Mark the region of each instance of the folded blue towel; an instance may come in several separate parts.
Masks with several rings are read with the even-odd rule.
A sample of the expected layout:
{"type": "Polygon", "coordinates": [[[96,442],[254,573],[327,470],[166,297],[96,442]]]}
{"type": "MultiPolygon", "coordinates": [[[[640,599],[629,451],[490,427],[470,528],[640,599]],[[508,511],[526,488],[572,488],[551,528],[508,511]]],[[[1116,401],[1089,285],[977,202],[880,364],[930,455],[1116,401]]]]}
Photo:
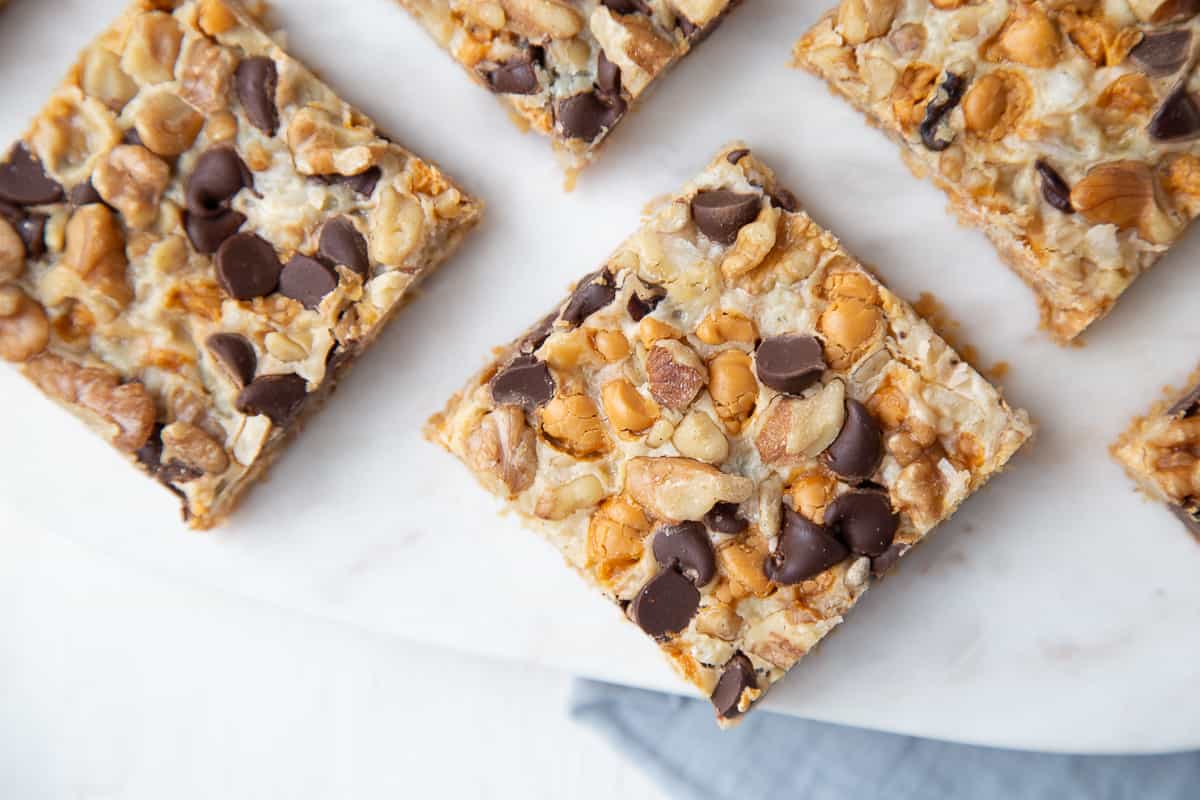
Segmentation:
{"type": "Polygon", "coordinates": [[[716,728],[711,707],[702,701],[589,681],[577,681],[570,700],[570,716],[599,730],[614,746],[659,783],[668,798],[683,800],[756,800],[760,798],[803,798],[807,800],[1070,800],[1170,800],[1200,797],[1200,753],[1147,756],[1075,756],[1017,752],[940,742],[820,723],[757,710],[735,729],[722,732],[716,728]]]}

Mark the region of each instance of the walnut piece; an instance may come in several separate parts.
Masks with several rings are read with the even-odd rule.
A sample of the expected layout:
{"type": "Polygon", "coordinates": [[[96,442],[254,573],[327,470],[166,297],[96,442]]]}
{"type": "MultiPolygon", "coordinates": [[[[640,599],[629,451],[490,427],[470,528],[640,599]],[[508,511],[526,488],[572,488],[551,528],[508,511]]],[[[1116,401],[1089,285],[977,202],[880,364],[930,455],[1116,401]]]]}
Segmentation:
{"type": "Polygon", "coordinates": [[[514,496],[532,485],[537,467],[536,439],[534,433],[526,424],[523,410],[517,406],[506,405],[498,408],[486,415],[471,432],[466,444],[466,449],[472,468],[482,475],[489,476],[501,485],[509,497],[514,496]]]}
{"type": "Polygon", "coordinates": [[[150,226],[157,218],[162,198],[170,179],[170,168],[165,162],[144,147],[136,145],[122,145],[113,149],[98,163],[92,179],[95,189],[105,201],[119,211],[132,228],[143,228],[150,226]]]}
{"type": "Polygon", "coordinates": [[[61,261],[62,265],[76,274],[85,282],[121,309],[128,305],[133,295],[126,276],[127,264],[124,235],[115,215],[105,205],[94,203],[79,208],[71,217],[66,226],[66,248],[61,261]]]}
{"type": "Polygon", "coordinates": [[[748,499],[754,491],[754,482],[748,478],[727,474],[708,464],[694,459],[675,457],[645,458],[633,458],[626,466],[625,485],[630,496],[657,517],[670,520],[700,520],[718,502],[740,503],[748,499]]]}
{"type": "Polygon", "coordinates": [[[45,393],[79,411],[85,418],[101,427],[108,427],[107,435],[114,445],[123,451],[132,452],[143,446],[152,432],[156,417],[156,409],[152,397],[141,383],[134,382],[122,384],[114,373],[99,368],[86,368],[52,354],[47,353],[37,356],[24,366],[26,376],[45,393]]]}

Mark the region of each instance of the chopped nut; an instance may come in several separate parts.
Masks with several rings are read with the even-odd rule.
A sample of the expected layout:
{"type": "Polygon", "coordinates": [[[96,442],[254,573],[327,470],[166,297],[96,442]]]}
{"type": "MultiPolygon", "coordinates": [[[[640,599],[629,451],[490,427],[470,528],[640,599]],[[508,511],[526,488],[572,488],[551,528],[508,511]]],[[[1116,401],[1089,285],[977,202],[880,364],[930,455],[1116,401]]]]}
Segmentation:
{"type": "Polygon", "coordinates": [[[12,362],[23,362],[44,350],[49,340],[50,329],[46,314],[40,304],[15,285],[0,286],[0,358],[12,362]]]}
{"type": "Polygon", "coordinates": [[[786,488],[787,494],[791,497],[794,510],[809,519],[819,523],[823,520],[825,507],[832,501],[838,481],[826,472],[812,471],[797,475],[786,488]]]}
{"type": "Polygon", "coordinates": [[[923,121],[926,103],[935,91],[939,71],[931,65],[919,62],[912,62],[906,66],[896,83],[892,93],[892,109],[898,124],[907,131],[913,129],[923,121]]]}
{"type": "Polygon", "coordinates": [[[963,111],[967,129],[988,141],[998,141],[1014,129],[1017,122],[1030,106],[1032,93],[1025,79],[1017,73],[1005,70],[997,70],[978,78],[963,100],[963,111]]]}
{"type": "Polygon", "coordinates": [[[686,409],[708,381],[708,371],[698,355],[686,345],[674,339],[663,339],[656,343],[647,356],[646,365],[650,391],[655,400],[670,408],[678,410],[686,409]]]}
{"type": "Polygon", "coordinates": [[[17,279],[24,272],[26,257],[25,246],[18,233],[8,221],[0,216],[0,283],[17,279]]]}
{"type": "Polygon", "coordinates": [[[232,52],[202,37],[190,37],[184,46],[176,70],[180,87],[180,96],[197,109],[206,114],[212,114],[227,110],[227,97],[237,63],[232,52]]]}
{"type": "Polygon", "coordinates": [[[729,577],[731,594],[736,598],[751,596],[765,597],[771,593],[773,586],[762,569],[769,551],[768,544],[764,537],[756,535],[748,535],[729,542],[717,550],[717,558],[721,574],[729,577]]]}
{"type": "Polygon", "coordinates": [[[167,164],[144,147],[136,145],[122,145],[113,149],[98,163],[92,179],[95,189],[105,201],[119,211],[132,228],[147,228],[157,219],[160,203],[170,179],[170,169],[167,164]]]}
{"type": "Polygon", "coordinates": [[[714,464],[721,464],[729,455],[729,443],[725,435],[706,412],[694,410],[688,414],[674,431],[672,442],[681,455],[714,464]]]}
{"type": "Polygon", "coordinates": [[[608,581],[618,573],[634,565],[641,559],[644,548],[643,540],[651,528],[650,522],[640,508],[624,496],[616,496],[605,500],[593,515],[589,523],[587,537],[587,564],[601,581],[608,581]]]}
{"type": "Polygon", "coordinates": [[[197,23],[201,30],[210,36],[215,36],[224,33],[237,26],[238,22],[236,15],[222,0],[200,0],[197,23]]]}
{"type": "Polygon", "coordinates": [[[682,338],[682,332],[670,325],[652,317],[646,317],[641,320],[638,333],[639,339],[648,350],[652,348],[656,342],[662,339],[675,339],[682,338]]]}
{"type": "Polygon", "coordinates": [[[899,427],[904,421],[908,414],[908,401],[902,392],[892,384],[883,384],[866,403],[869,410],[876,419],[887,429],[893,429],[899,427]]]}
{"type": "Polygon", "coordinates": [[[622,378],[604,384],[601,391],[604,408],[609,420],[621,435],[628,437],[637,435],[649,428],[659,416],[659,409],[653,402],[644,398],[628,380],[622,378]]]}
{"type": "Polygon", "coordinates": [[[613,363],[620,361],[627,357],[630,352],[629,344],[624,335],[618,330],[603,330],[594,332],[592,337],[594,346],[596,350],[606,362],[613,363]]]}
{"type": "Polygon", "coordinates": [[[1123,229],[1136,229],[1142,238],[1155,243],[1170,242],[1178,232],[1178,228],[1159,206],[1156,197],[1154,174],[1145,163],[1125,160],[1105,163],[1092,168],[1072,189],[1070,197],[1072,206],[1092,224],[1112,224],[1123,229]]]}
{"type": "Polygon", "coordinates": [[[755,221],[742,227],[738,232],[735,243],[727,253],[721,264],[721,269],[726,279],[732,281],[758,267],[775,246],[781,211],[766,202],[755,221]]]}
{"type": "Polygon", "coordinates": [[[593,347],[593,343],[588,330],[584,328],[576,328],[570,331],[560,332],[551,336],[545,344],[543,352],[545,361],[553,368],[560,371],[570,372],[582,364],[595,362],[597,354],[593,347]]]}
{"type": "Polygon", "coordinates": [[[729,433],[738,434],[753,412],[757,401],[758,387],[750,356],[743,351],[732,349],[722,351],[709,361],[709,392],[717,412],[729,433]]]}
{"type": "Polygon", "coordinates": [[[718,310],[706,317],[696,329],[696,337],[706,344],[718,345],[733,341],[752,345],[758,340],[758,331],[754,322],[737,311],[718,310]]]}
{"type": "Polygon", "coordinates": [[[816,393],[804,398],[777,395],[767,409],[763,426],[754,442],[765,464],[797,463],[816,457],[832,443],[841,430],[845,417],[845,387],[841,380],[833,380],[816,393]]]}
{"type": "Polygon", "coordinates": [[[560,0],[500,0],[514,29],[531,39],[541,41],[548,39],[568,39],[580,33],[584,24],[583,18],[578,11],[560,0]]]}
{"type": "Polygon", "coordinates": [[[1035,68],[1050,68],[1057,63],[1061,55],[1061,45],[1058,31],[1054,23],[1045,12],[1035,6],[1022,3],[1017,5],[1012,15],[993,44],[989,56],[994,59],[1008,59],[1035,68]]]}
{"type": "Polygon", "coordinates": [[[922,458],[904,467],[896,479],[893,489],[894,501],[898,510],[908,513],[919,524],[927,524],[940,519],[943,512],[944,480],[934,461],[928,458],[922,458]]]}
{"type": "Polygon", "coordinates": [[[1195,4],[1190,0],[1129,0],[1129,6],[1140,21],[1159,24],[1192,15],[1196,13],[1195,4]]]}
{"type": "Polygon", "coordinates": [[[390,186],[385,186],[378,190],[378,206],[371,215],[371,229],[370,248],[372,260],[393,269],[405,266],[406,260],[423,236],[425,225],[424,213],[420,204],[412,197],[398,192],[390,186]]]}
{"type": "Polygon", "coordinates": [[[847,44],[858,45],[887,33],[896,15],[899,5],[899,0],[844,0],[837,11],[837,29],[847,44]]]}
{"type": "Polygon", "coordinates": [[[62,265],[76,274],[122,310],[134,297],[126,276],[127,264],[123,232],[113,213],[103,204],[90,204],[81,207],[72,215],[66,226],[66,248],[61,261],[62,265]]]}
{"type": "Polygon", "coordinates": [[[622,87],[634,97],[639,96],[649,84],[667,65],[675,54],[675,47],[673,42],[659,34],[650,18],[641,14],[617,14],[600,4],[592,13],[589,26],[604,53],[621,71],[622,87]]]}
{"type": "Polygon", "coordinates": [[[604,497],[603,485],[595,475],[584,475],[560,486],[548,488],[538,499],[534,512],[539,518],[553,520],[562,520],[583,509],[589,508],[599,503],[604,497]]]}
{"type": "Polygon", "coordinates": [[[783,481],[777,473],[771,473],[759,483],[758,490],[757,529],[759,534],[769,539],[774,539],[779,533],[782,521],[782,503],[783,481]]]}
{"type": "Polygon", "coordinates": [[[342,121],[324,109],[308,106],[296,112],[288,125],[286,137],[297,170],[306,175],[340,174],[350,176],[360,174],[376,164],[382,143],[368,125],[355,125],[352,120],[342,121]]]}
{"type": "Polygon", "coordinates": [[[580,459],[608,451],[609,444],[597,410],[593,402],[586,395],[555,396],[539,413],[543,431],[552,444],[580,459]]]}
{"type": "Polygon", "coordinates": [[[631,460],[626,466],[626,488],[632,498],[657,517],[673,520],[700,520],[718,502],[740,503],[748,499],[754,491],[754,482],[745,477],[729,475],[706,463],[690,458],[668,457],[651,458],[639,457],[631,460]]]}
{"type": "Polygon", "coordinates": [[[264,345],[267,352],[277,359],[283,362],[290,362],[301,361],[307,358],[308,352],[303,346],[292,339],[276,331],[272,331],[264,337],[264,345]]]}
{"type": "Polygon", "coordinates": [[[120,142],[121,135],[112,112],[99,100],[84,97],[79,90],[62,90],[55,94],[34,122],[30,137],[32,148],[45,166],[64,185],[70,186],[87,180],[98,157],[120,142]]]}
{"type": "Polygon", "coordinates": [[[187,103],[170,91],[165,90],[151,94],[141,101],[134,118],[135,127],[141,141],[152,153],[170,157],[178,155],[191,147],[203,126],[205,118],[187,103]]]}
{"type": "Polygon", "coordinates": [[[25,373],[41,390],[58,400],[74,407],[93,422],[110,428],[108,435],[115,446],[128,452],[134,452],[145,443],[152,432],[156,416],[154,401],[144,386],[137,382],[121,384],[115,374],[97,368],[85,368],[54,355],[45,353],[35,357],[25,365],[25,373]]]}
{"type": "Polygon", "coordinates": [[[175,421],[162,429],[161,438],[164,447],[161,458],[162,463],[167,464],[177,462],[215,476],[222,473],[229,467],[229,459],[223,447],[199,427],[184,421],[175,421]]]}
{"type": "Polygon", "coordinates": [[[534,481],[537,465],[537,455],[535,434],[526,424],[523,410],[516,406],[501,406],[487,414],[472,431],[466,443],[467,456],[473,469],[496,482],[495,487],[511,497],[528,488],[534,481]]]}
{"type": "Polygon", "coordinates": [[[85,52],[80,65],[80,86],[87,95],[95,98],[117,113],[137,94],[138,86],[121,68],[118,56],[102,45],[95,45],[85,52]]]}
{"type": "Polygon", "coordinates": [[[695,628],[697,632],[727,641],[733,641],[737,636],[742,624],[742,618],[728,605],[718,602],[702,606],[697,613],[695,624],[695,628]]]}
{"type": "Polygon", "coordinates": [[[156,10],[140,15],[133,20],[126,38],[121,60],[121,68],[143,86],[171,81],[174,76],[174,66],[178,56],[183,32],[171,15],[156,10]]]}

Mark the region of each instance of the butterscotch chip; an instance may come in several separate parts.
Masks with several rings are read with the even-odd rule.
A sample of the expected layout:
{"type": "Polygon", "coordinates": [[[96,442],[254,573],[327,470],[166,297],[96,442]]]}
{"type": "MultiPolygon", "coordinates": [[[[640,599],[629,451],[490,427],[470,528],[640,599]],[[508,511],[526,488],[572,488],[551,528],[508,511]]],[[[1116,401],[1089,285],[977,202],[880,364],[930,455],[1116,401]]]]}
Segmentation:
{"type": "Polygon", "coordinates": [[[721,151],[702,173],[648,219],[599,270],[587,274],[557,310],[507,346],[430,420],[426,434],[461,458],[482,484],[538,528],[582,575],[655,640],[682,676],[712,697],[721,724],[730,724],[835,626],[869,584],[1006,463],[1032,432],[1029,421],[954,352],[909,305],[894,295],[815,223],[748,148],[736,143],[721,151]],[[755,268],[756,293],[723,268],[767,210],[778,232],[771,257],[755,268]],[[689,253],[689,259],[668,259],[652,277],[641,274],[636,252],[689,253]]]}

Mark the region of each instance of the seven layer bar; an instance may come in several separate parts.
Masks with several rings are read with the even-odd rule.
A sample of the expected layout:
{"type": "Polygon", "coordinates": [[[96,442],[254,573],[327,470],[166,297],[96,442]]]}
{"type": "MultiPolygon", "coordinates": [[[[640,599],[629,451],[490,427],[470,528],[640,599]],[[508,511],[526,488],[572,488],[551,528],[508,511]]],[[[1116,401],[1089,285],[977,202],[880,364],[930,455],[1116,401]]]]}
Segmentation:
{"type": "Polygon", "coordinates": [[[233,0],[140,0],[88,48],[25,135],[0,164],[0,357],[17,364],[40,389],[78,415],[182,498],[186,518],[198,529],[218,523],[281,450],[288,436],[330,391],[340,373],[373,341],[416,283],[445,259],[477,219],[480,207],[434,167],[391,142],[258,29],[255,19],[233,0]]]}
{"type": "Polygon", "coordinates": [[[803,212],[766,166],[740,145],[726,149],[678,195],[662,204],[601,269],[583,279],[559,308],[506,348],[431,420],[426,432],[465,462],[485,487],[506,500],[592,583],[652,636],[680,673],[713,700],[722,723],[732,721],[832,629],[868,586],[1005,464],[1031,433],[1030,423],[930,328],[803,212]]]}

